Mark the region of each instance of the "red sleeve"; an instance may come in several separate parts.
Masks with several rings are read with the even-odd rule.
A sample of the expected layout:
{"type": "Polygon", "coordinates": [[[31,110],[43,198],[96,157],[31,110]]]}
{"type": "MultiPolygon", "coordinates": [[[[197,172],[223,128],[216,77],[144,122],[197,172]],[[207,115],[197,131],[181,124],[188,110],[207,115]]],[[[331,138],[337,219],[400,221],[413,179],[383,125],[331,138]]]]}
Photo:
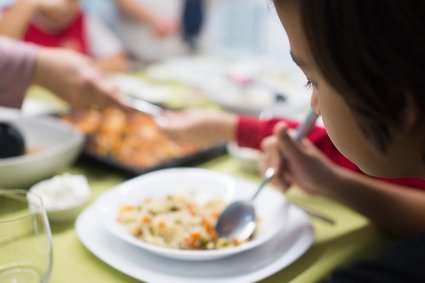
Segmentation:
{"type": "MultiPolygon", "coordinates": [[[[288,119],[273,119],[261,120],[255,117],[245,116],[240,116],[238,122],[236,133],[236,140],[239,146],[248,147],[259,149],[261,145],[261,141],[266,137],[272,134],[274,127],[278,122],[283,121],[287,123],[290,128],[296,128],[299,123],[288,119]]],[[[324,128],[320,127],[315,127],[308,136],[308,139],[332,161],[339,166],[358,173],[364,174],[356,165],[339,152],[333,144],[324,128]]],[[[408,177],[404,177],[402,178],[374,178],[387,182],[409,187],[424,189],[425,191],[425,180],[420,178],[408,177]]]]}
{"type": "Polygon", "coordinates": [[[261,143],[262,140],[273,133],[274,126],[281,121],[285,121],[291,129],[297,127],[298,124],[299,123],[288,119],[266,119],[262,120],[252,116],[239,116],[238,121],[236,132],[236,140],[239,146],[244,147],[248,147],[258,149],[260,149],[261,143]]]}

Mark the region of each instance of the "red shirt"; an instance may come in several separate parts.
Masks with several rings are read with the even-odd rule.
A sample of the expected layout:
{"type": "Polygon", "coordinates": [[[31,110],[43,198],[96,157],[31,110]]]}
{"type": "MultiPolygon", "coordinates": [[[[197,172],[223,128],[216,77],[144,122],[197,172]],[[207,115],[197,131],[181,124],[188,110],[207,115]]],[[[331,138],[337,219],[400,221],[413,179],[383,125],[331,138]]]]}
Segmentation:
{"type": "MultiPolygon", "coordinates": [[[[239,119],[236,134],[236,140],[240,146],[255,148],[259,149],[261,145],[262,140],[273,133],[274,126],[280,121],[285,121],[288,125],[289,128],[296,128],[299,123],[288,119],[278,119],[260,120],[255,117],[241,116],[239,119]]],[[[364,174],[358,167],[339,152],[331,141],[325,129],[320,127],[315,127],[308,136],[308,139],[327,156],[330,160],[339,165],[352,171],[364,174]]],[[[423,189],[425,190],[425,180],[420,178],[412,177],[403,177],[401,178],[375,178],[380,180],[404,186],[423,189]]]]}
{"type": "Polygon", "coordinates": [[[67,27],[57,32],[52,33],[44,30],[38,26],[35,22],[31,22],[26,31],[24,35],[24,41],[47,47],[59,47],[74,50],[83,54],[89,55],[89,48],[86,36],[85,29],[85,18],[83,12],[80,11],[72,23],[67,27]]]}

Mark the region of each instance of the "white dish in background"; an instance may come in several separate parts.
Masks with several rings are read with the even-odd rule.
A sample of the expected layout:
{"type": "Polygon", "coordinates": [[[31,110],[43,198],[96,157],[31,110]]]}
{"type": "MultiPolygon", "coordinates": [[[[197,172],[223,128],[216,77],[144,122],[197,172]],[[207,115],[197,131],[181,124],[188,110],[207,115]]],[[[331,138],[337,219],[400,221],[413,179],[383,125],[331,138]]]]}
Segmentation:
{"type": "Polygon", "coordinates": [[[273,62],[264,58],[257,57],[225,58],[219,57],[194,56],[186,57],[176,58],[149,66],[146,70],[147,77],[157,80],[163,80],[167,81],[174,80],[198,89],[212,101],[218,104],[228,111],[245,114],[259,115],[263,109],[278,103],[284,104],[291,108],[296,106],[298,91],[294,91],[293,85],[295,84],[292,74],[278,66],[273,62]]]}
{"type": "Polygon", "coordinates": [[[79,215],[76,224],[76,234],[85,247],[101,260],[112,267],[136,279],[147,282],[166,283],[170,282],[177,283],[240,283],[257,282],[287,267],[305,253],[314,241],[314,232],[309,217],[301,210],[295,206],[289,205],[288,211],[287,225],[272,240],[254,249],[229,257],[217,260],[196,262],[192,261],[182,261],[170,259],[154,255],[150,252],[134,248],[134,246],[118,239],[106,231],[99,222],[97,210],[89,208],[79,215]]]}
{"type": "Polygon", "coordinates": [[[97,199],[94,205],[97,211],[97,217],[108,231],[119,239],[147,251],[171,258],[186,260],[209,260],[231,256],[257,247],[272,239],[285,225],[286,213],[288,203],[282,194],[272,189],[267,189],[262,192],[255,201],[256,213],[260,220],[256,236],[250,241],[239,246],[213,250],[181,250],[155,246],[144,242],[136,238],[128,232],[124,226],[117,222],[118,208],[124,204],[138,204],[148,197],[160,198],[170,194],[180,194],[186,192],[194,192],[199,201],[220,198],[224,199],[226,203],[239,199],[249,199],[257,189],[258,185],[220,173],[204,169],[190,168],[177,168],[160,170],[134,178],[106,192],[97,199]]]}
{"type": "Polygon", "coordinates": [[[174,88],[174,90],[168,86],[150,83],[144,79],[127,75],[119,74],[121,75],[116,75],[111,78],[113,82],[115,82],[120,91],[124,94],[132,97],[139,98],[146,101],[153,103],[159,104],[163,104],[169,102],[173,97],[176,91],[174,88]]]}
{"type": "Polygon", "coordinates": [[[239,162],[241,168],[247,172],[258,173],[258,164],[260,153],[260,151],[255,149],[245,147],[241,147],[239,146],[234,142],[228,142],[226,148],[228,153],[233,157],[239,162]]]}
{"type": "Polygon", "coordinates": [[[17,188],[28,187],[38,181],[51,176],[73,162],[81,152],[84,140],[84,135],[69,125],[58,119],[49,117],[28,117],[22,116],[18,110],[0,108],[0,121],[6,121],[18,128],[23,135],[27,149],[30,153],[20,156],[5,158],[0,158],[0,187],[7,188],[17,188]]]}

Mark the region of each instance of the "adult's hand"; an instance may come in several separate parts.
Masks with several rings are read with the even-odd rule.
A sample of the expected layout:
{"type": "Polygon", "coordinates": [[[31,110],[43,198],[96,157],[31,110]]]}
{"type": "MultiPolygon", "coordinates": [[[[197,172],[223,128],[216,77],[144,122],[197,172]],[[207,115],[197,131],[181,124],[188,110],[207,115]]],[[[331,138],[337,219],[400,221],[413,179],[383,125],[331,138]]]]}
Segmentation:
{"type": "Polygon", "coordinates": [[[160,124],[160,127],[170,135],[176,139],[181,141],[190,142],[201,146],[213,144],[222,141],[228,141],[234,139],[237,118],[234,114],[197,109],[180,112],[166,112],[166,122],[160,124]]]}
{"type": "Polygon", "coordinates": [[[117,88],[110,82],[105,79],[92,61],[88,58],[80,54],[73,51],[61,49],[42,48],[39,51],[34,69],[33,82],[51,91],[69,103],[72,107],[79,108],[89,108],[91,107],[104,108],[108,106],[116,106],[123,108],[117,96],[117,88]]]}

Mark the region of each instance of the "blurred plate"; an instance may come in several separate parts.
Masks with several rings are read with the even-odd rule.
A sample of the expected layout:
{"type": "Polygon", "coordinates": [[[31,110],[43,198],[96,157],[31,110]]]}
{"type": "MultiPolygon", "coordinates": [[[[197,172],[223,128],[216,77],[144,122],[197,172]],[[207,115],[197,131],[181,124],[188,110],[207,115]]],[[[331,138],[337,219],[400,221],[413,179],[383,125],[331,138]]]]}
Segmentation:
{"type": "Polygon", "coordinates": [[[259,115],[263,109],[278,103],[286,104],[291,108],[296,100],[292,98],[299,93],[293,91],[293,80],[290,74],[278,67],[273,63],[263,58],[225,58],[202,56],[190,57],[174,58],[174,59],[149,66],[146,71],[146,76],[158,81],[177,81],[200,90],[209,99],[223,107],[226,110],[237,113],[259,115]]]}
{"type": "Polygon", "coordinates": [[[162,104],[166,103],[172,99],[176,92],[176,89],[171,88],[168,86],[149,83],[149,82],[139,77],[122,74],[119,75],[116,75],[110,78],[114,82],[115,82],[119,90],[124,94],[133,97],[139,98],[149,102],[158,104],[162,104]]]}

